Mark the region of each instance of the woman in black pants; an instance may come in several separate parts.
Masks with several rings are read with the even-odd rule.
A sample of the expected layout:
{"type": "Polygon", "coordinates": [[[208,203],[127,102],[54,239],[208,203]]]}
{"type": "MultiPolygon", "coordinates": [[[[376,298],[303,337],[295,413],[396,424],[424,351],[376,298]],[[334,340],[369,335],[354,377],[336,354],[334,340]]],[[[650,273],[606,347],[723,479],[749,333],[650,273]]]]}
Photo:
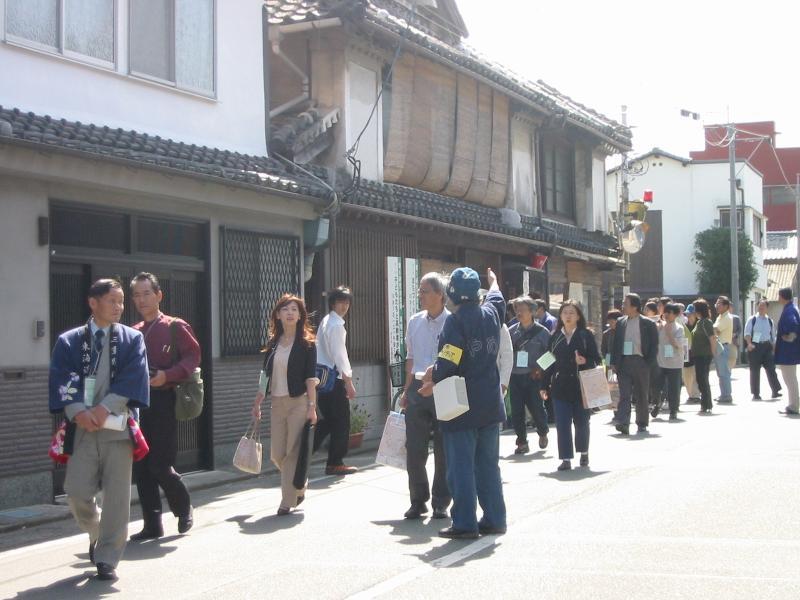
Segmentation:
{"type": "Polygon", "coordinates": [[[710,309],[705,299],[698,299],[693,304],[698,320],[693,331],[691,348],[698,387],[701,393],[701,405],[700,414],[706,414],[711,413],[712,405],[712,399],[709,381],[709,372],[717,341],[710,316],[710,309]]]}
{"type": "Polygon", "coordinates": [[[573,300],[567,300],[561,305],[556,330],[550,339],[549,348],[556,360],[546,371],[544,388],[541,393],[543,399],[550,395],[553,399],[557,428],[559,457],[562,461],[557,470],[562,471],[571,469],[571,460],[574,456],[572,430],[573,424],[575,429],[574,448],[581,454],[579,466],[588,466],[589,428],[589,420],[591,412],[583,407],[578,371],[593,368],[600,364],[601,360],[593,333],[587,328],[586,321],[579,304],[573,300]]]}

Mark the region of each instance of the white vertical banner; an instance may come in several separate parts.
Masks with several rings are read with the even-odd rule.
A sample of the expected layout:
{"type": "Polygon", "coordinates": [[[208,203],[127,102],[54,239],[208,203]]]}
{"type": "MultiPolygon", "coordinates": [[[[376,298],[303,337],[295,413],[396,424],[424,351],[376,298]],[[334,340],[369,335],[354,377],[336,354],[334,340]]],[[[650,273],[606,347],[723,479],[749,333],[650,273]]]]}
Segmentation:
{"type": "Polygon", "coordinates": [[[402,358],[402,348],[404,340],[404,313],[403,306],[404,302],[403,271],[402,257],[387,257],[387,316],[388,338],[388,360],[389,364],[400,362],[402,358]]]}
{"type": "Polygon", "coordinates": [[[416,259],[410,258],[405,258],[405,278],[404,282],[405,288],[405,314],[404,325],[406,325],[411,316],[420,310],[417,290],[419,285],[420,273],[419,263],[416,259]]]}
{"type": "Polygon", "coordinates": [[[525,268],[522,272],[522,295],[527,297],[530,293],[530,272],[525,268]]]}

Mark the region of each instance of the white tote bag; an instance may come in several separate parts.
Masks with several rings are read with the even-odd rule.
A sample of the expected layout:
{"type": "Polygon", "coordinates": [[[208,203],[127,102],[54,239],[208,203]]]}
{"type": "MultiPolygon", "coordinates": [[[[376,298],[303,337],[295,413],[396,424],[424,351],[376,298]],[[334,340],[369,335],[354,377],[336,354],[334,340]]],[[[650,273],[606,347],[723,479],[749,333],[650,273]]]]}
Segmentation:
{"type": "Polygon", "coordinates": [[[262,463],[262,446],[260,442],[259,420],[253,418],[244,435],[240,440],[233,459],[233,466],[242,471],[247,473],[260,474],[262,463]]]}
{"type": "Polygon", "coordinates": [[[463,414],[469,410],[469,406],[464,378],[459,376],[452,376],[441,381],[435,385],[433,393],[437,419],[443,421],[449,421],[463,414]]]}
{"type": "Polygon", "coordinates": [[[387,418],[383,433],[377,454],[375,459],[376,463],[405,470],[407,465],[406,442],[406,432],[405,415],[397,412],[390,412],[387,418]]]}

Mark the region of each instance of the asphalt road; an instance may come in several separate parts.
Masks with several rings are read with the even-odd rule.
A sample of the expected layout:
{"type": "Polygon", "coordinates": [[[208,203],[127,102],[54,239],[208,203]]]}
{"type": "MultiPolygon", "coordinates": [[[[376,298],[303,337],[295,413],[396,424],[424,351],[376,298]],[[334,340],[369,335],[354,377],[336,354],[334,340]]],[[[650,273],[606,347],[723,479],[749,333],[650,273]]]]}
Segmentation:
{"type": "MultiPolygon", "coordinates": [[[[165,539],[128,546],[116,583],[97,582],[87,556],[87,540],[70,520],[0,535],[0,597],[5,598],[292,598],[470,598],[474,597],[588,599],[799,599],[800,595],[800,420],[777,414],[784,402],[750,402],[746,370],[736,370],[733,406],[715,406],[713,416],[697,416],[697,406],[682,406],[679,423],[655,420],[648,436],[620,437],[608,423],[609,412],[592,417],[591,467],[558,474],[553,431],[549,449],[518,458],[513,455],[514,435],[504,434],[501,443],[501,462],[509,520],[509,533],[466,542],[437,538],[442,521],[406,521],[401,517],[408,504],[406,473],[388,467],[367,465],[355,475],[344,478],[316,476],[302,509],[286,518],[274,515],[280,497],[274,477],[265,477],[195,493],[196,525],[187,536],[177,536],[174,519],[167,519],[165,539]]],[[[130,532],[138,531],[142,523],[132,522],[130,532]]]]}

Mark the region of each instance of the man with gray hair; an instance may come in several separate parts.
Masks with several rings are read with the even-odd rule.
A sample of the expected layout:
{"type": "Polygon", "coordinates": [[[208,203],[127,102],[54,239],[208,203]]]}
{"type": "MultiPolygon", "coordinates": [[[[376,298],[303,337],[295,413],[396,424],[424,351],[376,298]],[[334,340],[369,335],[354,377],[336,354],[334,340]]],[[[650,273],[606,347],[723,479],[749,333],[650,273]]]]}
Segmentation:
{"type": "Polygon", "coordinates": [[[450,312],[445,308],[446,295],[444,278],[434,271],[423,276],[419,282],[418,297],[423,310],[413,315],[409,320],[406,337],[406,379],[405,388],[400,400],[400,406],[405,409],[406,429],[407,467],[411,505],[404,515],[406,519],[417,519],[427,512],[427,500],[432,499],[433,518],[447,518],[451,499],[446,480],[446,466],[441,433],[437,420],[433,396],[424,397],[417,393],[422,383],[414,378],[414,373],[426,371],[437,360],[439,336],[450,312]],[[429,484],[426,466],[431,436],[434,441],[434,477],[432,491],[429,484]]]}

